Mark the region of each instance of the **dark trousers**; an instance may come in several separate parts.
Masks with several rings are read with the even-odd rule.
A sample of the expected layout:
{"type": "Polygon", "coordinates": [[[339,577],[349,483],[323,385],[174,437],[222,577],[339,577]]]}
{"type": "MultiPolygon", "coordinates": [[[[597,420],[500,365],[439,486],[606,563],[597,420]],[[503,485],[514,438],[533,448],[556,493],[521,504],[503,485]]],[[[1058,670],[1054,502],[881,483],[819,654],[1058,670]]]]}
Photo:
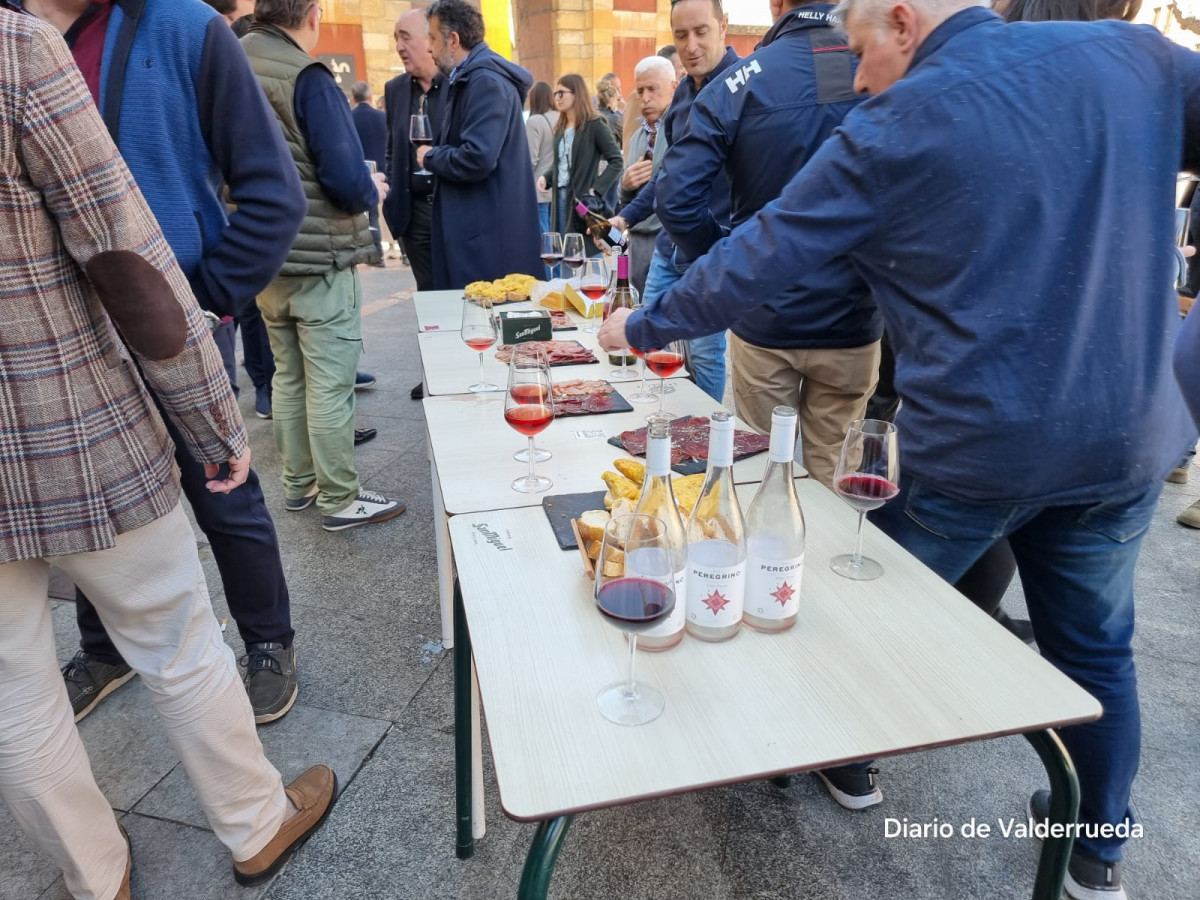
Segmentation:
{"type": "Polygon", "coordinates": [[[382,256],[381,230],[380,226],[378,205],[373,205],[368,211],[369,228],[373,238],[376,247],[382,256]]]}
{"type": "MultiPolygon", "coordinates": [[[[183,492],[192,507],[197,523],[207,538],[220,573],[228,606],[244,643],[278,642],[290,648],[294,635],[290,618],[290,602],[273,521],[267,509],[257,473],[251,468],[245,483],[227,495],[208,492],[203,465],[190,456],[180,435],[168,417],[163,415],[167,430],[176,447],[175,456],[183,492]]],[[[83,650],[109,664],[121,663],[122,658],[108,636],[94,608],[85,595],[76,589],[76,611],[83,650]]],[[[229,366],[225,344],[217,342],[229,366]]],[[[219,477],[227,477],[227,467],[223,466],[219,477]]]]}
{"type": "Polygon", "coordinates": [[[236,318],[242,333],[244,360],[244,366],[255,388],[269,388],[275,371],[275,365],[266,328],[262,320],[260,311],[256,302],[251,302],[244,313],[236,318]]]}
{"type": "Polygon", "coordinates": [[[400,238],[419,290],[431,290],[433,286],[432,243],[431,227],[432,223],[432,195],[422,196],[414,194],[411,198],[411,211],[408,227],[400,238]]]}

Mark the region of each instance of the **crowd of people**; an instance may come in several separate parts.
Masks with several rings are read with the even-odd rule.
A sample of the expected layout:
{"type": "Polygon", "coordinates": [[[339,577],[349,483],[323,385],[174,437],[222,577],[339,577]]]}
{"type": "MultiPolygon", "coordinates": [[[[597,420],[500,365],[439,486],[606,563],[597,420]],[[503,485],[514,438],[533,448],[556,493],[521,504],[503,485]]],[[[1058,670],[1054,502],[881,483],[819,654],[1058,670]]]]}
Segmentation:
{"type": "MultiPolygon", "coordinates": [[[[673,45],[637,63],[629,96],[612,73],[591,89],[578,73],[542,83],[486,46],[482,14],[464,0],[439,0],[398,17],[394,41],[405,72],[387,83],[380,112],[366,82],[352,86],[352,109],[330,71],[313,58],[323,14],[316,0],[0,0],[0,192],[0,388],[0,605],[0,795],[37,847],[62,868],[72,897],[129,898],[130,845],[94,780],[74,724],[137,672],[243,885],[266,881],[326,816],[337,792],[333,771],[319,764],[286,787],[260,746],[254,726],[286,716],[298,695],[288,590],[275,532],[236,402],[235,331],[239,326],[258,415],[272,419],[288,513],[317,506],[329,531],[393,520],[405,504],[363,488],[355,464],[355,390],[374,380],[360,371],[362,292],[357,266],[383,264],[383,225],[402,246],[419,290],[451,289],[517,272],[543,276],[538,235],[588,231],[577,201],[625,233],[641,309],[615,311],[599,331],[603,348],[649,350],[684,338],[697,384],[721,402],[729,359],[737,415],[766,434],[775,405],[797,407],[804,465],[828,486],[848,424],[868,413],[897,419],[905,466],[900,497],[871,515],[876,524],[1103,702],[1104,719],[1061,731],[1080,776],[1084,830],[1071,857],[1066,890],[1076,900],[1121,900],[1121,840],[1099,829],[1128,819],[1141,729],[1132,651],[1134,565],[1164,479],[1186,480],[1200,416],[1200,316],[1178,323],[1172,198],[1178,174],[1200,164],[1200,59],[1131,20],[1138,0],[1011,0],[998,14],[974,0],[770,0],[775,23],[747,58],[726,45],[728,21],[720,0],[674,0],[670,11],[673,45]],[[82,649],[58,671],[46,596],[51,564],[74,579],[82,649]],[[210,544],[246,654],[236,660],[219,635],[181,493],[210,544]],[[999,601],[1019,570],[1032,622],[1009,621],[999,601]],[[430,139],[410,130],[425,115],[430,139]]],[[[877,766],[862,763],[817,773],[835,801],[856,810],[882,802],[877,766]]],[[[1030,810],[1044,818],[1048,796],[1036,792],[1030,810]]]]}

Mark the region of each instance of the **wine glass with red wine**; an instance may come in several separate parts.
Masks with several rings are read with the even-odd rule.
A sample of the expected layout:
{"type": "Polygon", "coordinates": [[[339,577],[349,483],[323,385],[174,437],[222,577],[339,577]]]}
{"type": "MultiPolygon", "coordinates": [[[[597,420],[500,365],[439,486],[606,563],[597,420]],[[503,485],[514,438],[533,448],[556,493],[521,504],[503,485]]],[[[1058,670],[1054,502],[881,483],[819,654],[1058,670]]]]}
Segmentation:
{"type": "Polygon", "coordinates": [[[480,381],[467,387],[469,391],[475,393],[493,392],[501,390],[500,386],[488,382],[484,374],[484,353],[496,343],[497,337],[496,323],[490,300],[483,298],[478,299],[464,299],[463,317],[460,335],[469,348],[478,352],[480,361],[480,381]]]}
{"type": "Polygon", "coordinates": [[[660,378],[659,405],[658,414],[674,418],[674,414],[665,411],[663,407],[666,379],[676,374],[682,367],[684,363],[684,347],[682,341],[672,341],[661,349],[646,350],[643,359],[645,366],[660,378]]]}
{"type": "Polygon", "coordinates": [[[853,580],[871,580],[879,578],[884,572],[882,565],[875,560],[862,556],[862,541],[864,520],[867,512],[878,508],[899,493],[899,464],[896,427],[890,422],[872,419],[861,419],[852,423],[844,441],[839,461],[834,474],[834,489],[843,499],[857,510],[859,514],[854,553],[836,556],[831,561],[831,568],[838,574],[853,580]]]}
{"type": "Polygon", "coordinates": [[[573,232],[564,234],[563,241],[563,254],[562,263],[570,269],[573,276],[583,266],[586,258],[584,248],[584,238],[582,234],[573,232]]]}
{"type": "Polygon", "coordinates": [[[549,426],[554,417],[552,383],[547,359],[544,353],[523,351],[518,344],[513,350],[509,365],[508,389],[506,394],[504,416],[507,423],[528,439],[528,474],[512,481],[512,490],[523,493],[540,493],[552,487],[552,480],[535,473],[536,450],[533,438],[549,426]]]}
{"type": "MultiPolygon", "coordinates": [[[[428,115],[422,113],[410,115],[410,128],[409,137],[412,144],[416,146],[432,144],[433,138],[430,120],[428,115]]],[[[427,175],[432,174],[422,165],[420,169],[413,172],[414,175],[427,175]]]]}
{"type": "MultiPolygon", "coordinates": [[[[592,302],[600,300],[610,290],[610,275],[604,256],[589,257],[584,260],[580,277],[580,292],[592,302]]],[[[589,324],[582,329],[586,333],[597,333],[599,329],[595,317],[589,319],[589,324]]]]}
{"type": "Polygon", "coordinates": [[[599,557],[596,562],[594,597],[596,608],[609,623],[628,633],[629,671],[628,679],[606,686],[597,697],[600,712],[609,721],[623,725],[640,725],[655,720],[665,708],[665,700],[660,691],[635,681],[635,663],[638,634],[649,629],[669,615],[675,606],[673,560],[667,530],[661,519],[647,514],[614,516],[606,526],[599,557]]]}
{"type": "MultiPolygon", "coordinates": [[[[519,403],[540,403],[545,401],[541,389],[532,385],[520,385],[514,392],[513,399],[519,403]]],[[[512,349],[513,353],[540,355],[545,358],[546,351],[539,343],[517,344],[512,349]]],[[[533,461],[539,463],[544,462],[552,458],[553,454],[549,451],[533,444],[533,461]]],[[[523,448],[512,455],[517,462],[529,462],[530,452],[528,448],[523,448]]],[[[553,386],[551,392],[551,403],[553,403],[553,386]]]]}
{"type": "Polygon", "coordinates": [[[557,267],[561,268],[563,253],[562,236],[556,232],[543,232],[541,236],[541,259],[545,266],[551,270],[551,277],[553,277],[553,269],[557,267]]]}

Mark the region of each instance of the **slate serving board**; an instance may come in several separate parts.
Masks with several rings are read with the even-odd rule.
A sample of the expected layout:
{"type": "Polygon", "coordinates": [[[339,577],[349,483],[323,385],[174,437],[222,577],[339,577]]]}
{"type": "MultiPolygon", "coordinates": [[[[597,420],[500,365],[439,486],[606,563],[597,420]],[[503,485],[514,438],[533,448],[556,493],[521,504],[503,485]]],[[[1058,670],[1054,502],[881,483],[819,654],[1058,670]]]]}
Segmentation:
{"type": "MultiPolygon", "coordinates": [[[[672,471],[682,476],[704,473],[707,469],[707,459],[703,460],[691,460],[671,466],[672,471]]],[[[739,453],[735,450],[734,461],[739,461],[764,452],[770,448],[766,448],[762,450],[751,452],[739,453]]],[[[624,451],[624,446],[619,436],[610,437],[608,443],[624,451]]],[[[693,416],[679,416],[672,422],[681,422],[689,420],[693,416]]],[[[638,458],[645,459],[644,455],[638,458]]]]}
{"type": "Polygon", "coordinates": [[[543,497],[542,507],[547,517],[560,548],[564,550],[576,549],[578,545],[575,535],[571,527],[571,520],[578,517],[584,512],[590,510],[604,510],[603,501],[605,490],[590,492],[543,497]]]}
{"type": "Polygon", "coordinates": [[[592,415],[601,415],[613,413],[633,412],[633,407],[615,388],[608,396],[613,406],[609,409],[600,411],[594,411],[584,410],[577,412],[559,413],[557,405],[555,410],[556,416],[565,418],[592,415]]]}

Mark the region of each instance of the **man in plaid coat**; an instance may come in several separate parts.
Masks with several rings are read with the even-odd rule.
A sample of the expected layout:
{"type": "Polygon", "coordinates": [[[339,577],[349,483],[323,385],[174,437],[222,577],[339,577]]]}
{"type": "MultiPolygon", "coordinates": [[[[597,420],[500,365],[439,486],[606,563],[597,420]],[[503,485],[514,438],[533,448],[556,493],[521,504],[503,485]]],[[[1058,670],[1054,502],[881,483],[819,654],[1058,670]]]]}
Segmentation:
{"type": "Polygon", "coordinates": [[[191,527],[180,505],[172,443],[141,376],[148,381],[190,452],[205,468],[209,492],[228,493],[245,481],[251,465],[244,426],[218,353],[187,281],[102,122],[68,51],[54,28],[0,6],[0,796],[37,847],[61,867],[73,898],[129,898],[131,855],[111,809],[95,782],[59,675],[47,591],[51,563],[87,590],[118,649],[145,680],[172,745],[180,755],[217,836],[232,851],[236,879],[251,884],[270,877],[300,839],[317,827],[334,798],[333,771],[317,765],[286,788],[261,751],[251,707],[211,609],[191,527]]]}

